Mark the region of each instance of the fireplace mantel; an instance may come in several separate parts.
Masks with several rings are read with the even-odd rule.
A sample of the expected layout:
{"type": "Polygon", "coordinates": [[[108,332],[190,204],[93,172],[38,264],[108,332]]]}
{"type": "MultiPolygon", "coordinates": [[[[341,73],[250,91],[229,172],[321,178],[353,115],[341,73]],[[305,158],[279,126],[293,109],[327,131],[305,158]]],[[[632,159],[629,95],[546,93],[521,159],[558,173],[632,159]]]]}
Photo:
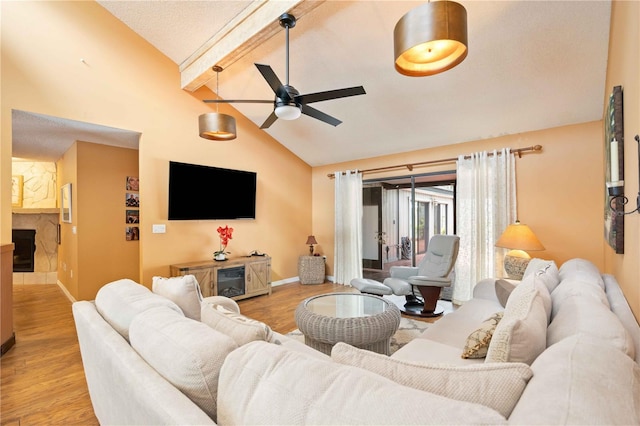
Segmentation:
{"type": "Polygon", "coordinates": [[[57,208],[13,208],[12,211],[13,214],[59,214],[60,210],[57,208]]]}

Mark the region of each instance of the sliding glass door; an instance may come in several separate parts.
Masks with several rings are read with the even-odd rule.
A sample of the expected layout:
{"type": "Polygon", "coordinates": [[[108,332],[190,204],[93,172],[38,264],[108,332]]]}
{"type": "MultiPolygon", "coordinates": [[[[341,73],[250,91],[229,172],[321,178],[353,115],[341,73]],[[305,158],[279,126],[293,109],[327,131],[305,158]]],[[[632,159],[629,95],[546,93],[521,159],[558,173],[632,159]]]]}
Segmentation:
{"type": "Polygon", "coordinates": [[[366,276],[367,269],[373,274],[386,271],[392,266],[397,265],[413,266],[417,265],[426,251],[429,240],[435,234],[455,234],[455,172],[446,172],[402,177],[379,180],[364,180],[363,185],[363,201],[364,207],[363,230],[363,266],[366,276]]]}

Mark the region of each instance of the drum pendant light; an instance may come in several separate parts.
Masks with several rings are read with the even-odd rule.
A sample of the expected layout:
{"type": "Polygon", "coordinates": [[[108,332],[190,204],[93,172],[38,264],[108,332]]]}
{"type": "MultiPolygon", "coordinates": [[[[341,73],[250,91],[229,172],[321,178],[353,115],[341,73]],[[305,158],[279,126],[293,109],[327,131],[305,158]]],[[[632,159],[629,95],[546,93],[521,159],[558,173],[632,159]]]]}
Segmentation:
{"type": "Polygon", "coordinates": [[[413,9],[404,15],[397,23],[394,30],[394,46],[395,68],[399,73],[409,76],[431,76],[450,69],[461,63],[468,54],[467,27],[467,18],[466,9],[458,3],[444,0],[425,3],[413,9]]]}
{"type": "MultiPolygon", "coordinates": [[[[211,140],[219,140],[217,141],[231,140],[236,138],[236,125],[235,118],[229,115],[218,113],[219,106],[216,103],[216,113],[207,113],[199,116],[199,133],[200,137],[211,140]]],[[[219,99],[219,74],[223,69],[217,65],[212,68],[216,73],[216,95],[219,99]]]]}

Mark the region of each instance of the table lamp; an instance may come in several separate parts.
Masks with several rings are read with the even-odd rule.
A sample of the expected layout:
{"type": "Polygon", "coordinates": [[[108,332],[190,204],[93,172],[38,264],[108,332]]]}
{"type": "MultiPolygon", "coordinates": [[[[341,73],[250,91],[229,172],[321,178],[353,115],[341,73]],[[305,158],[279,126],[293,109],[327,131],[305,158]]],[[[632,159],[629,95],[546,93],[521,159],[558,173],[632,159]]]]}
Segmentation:
{"type": "Polygon", "coordinates": [[[509,278],[517,280],[521,280],[531,257],[526,251],[540,251],[545,249],[533,232],[527,225],[522,224],[518,220],[513,224],[509,225],[494,246],[509,249],[511,250],[504,256],[504,268],[509,278]]]}
{"type": "Polygon", "coordinates": [[[310,256],[313,256],[314,249],[313,245],[316,244],[318,244],[314,236],[313,235],[309,235],[306,242],[309,246],[310,254],[310,256]]]}

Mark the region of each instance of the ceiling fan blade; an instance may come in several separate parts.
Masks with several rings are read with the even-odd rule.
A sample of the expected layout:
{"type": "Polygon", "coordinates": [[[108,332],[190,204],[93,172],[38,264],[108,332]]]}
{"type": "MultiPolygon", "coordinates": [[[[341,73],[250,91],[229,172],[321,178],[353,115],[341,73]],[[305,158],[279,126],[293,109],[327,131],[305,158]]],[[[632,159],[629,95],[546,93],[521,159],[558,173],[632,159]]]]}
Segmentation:
{"type": "MultiPolygon", "coordinates": [[[[272,69],[269,65],[257,64],[256,62],[256,66],[260,72],[272,89],[274,93],[280,96],[279,89],[284,86],[283,85],[280,80],[272,69]]],[[[281,92],[287,92],[285,91],[280,91],[281,92]]]]}
{"type": "Polygon", "coordinates": [[[342,121],[335,118],[329,115],[307,105],[301,104],[301,110],[302,114],[304,114],[324,122],[334,126],[334,127],[342,123],[342,121]]]}
{"type": "Polygon", "coordinates": [[[204,103],[268,103],[272,104],[275,102],[272,100],[232,100],[220,99],[216,99],[214,100],[203,100],[204,103]]]}
{"type": "Polygon", "coordinates": [[[270,115],[260,127],[261,129],[265,129],[270,127],[278,118],[275,113],[276,112],[272,112],[270,115]]]}
{"type": "Polygon", "coordinates": [[[295,96],[295,101],[304,104],[347,97],[366,94],[366,93],[362,85],[355,87],[340,89],[301,95],[295,96]]]}

